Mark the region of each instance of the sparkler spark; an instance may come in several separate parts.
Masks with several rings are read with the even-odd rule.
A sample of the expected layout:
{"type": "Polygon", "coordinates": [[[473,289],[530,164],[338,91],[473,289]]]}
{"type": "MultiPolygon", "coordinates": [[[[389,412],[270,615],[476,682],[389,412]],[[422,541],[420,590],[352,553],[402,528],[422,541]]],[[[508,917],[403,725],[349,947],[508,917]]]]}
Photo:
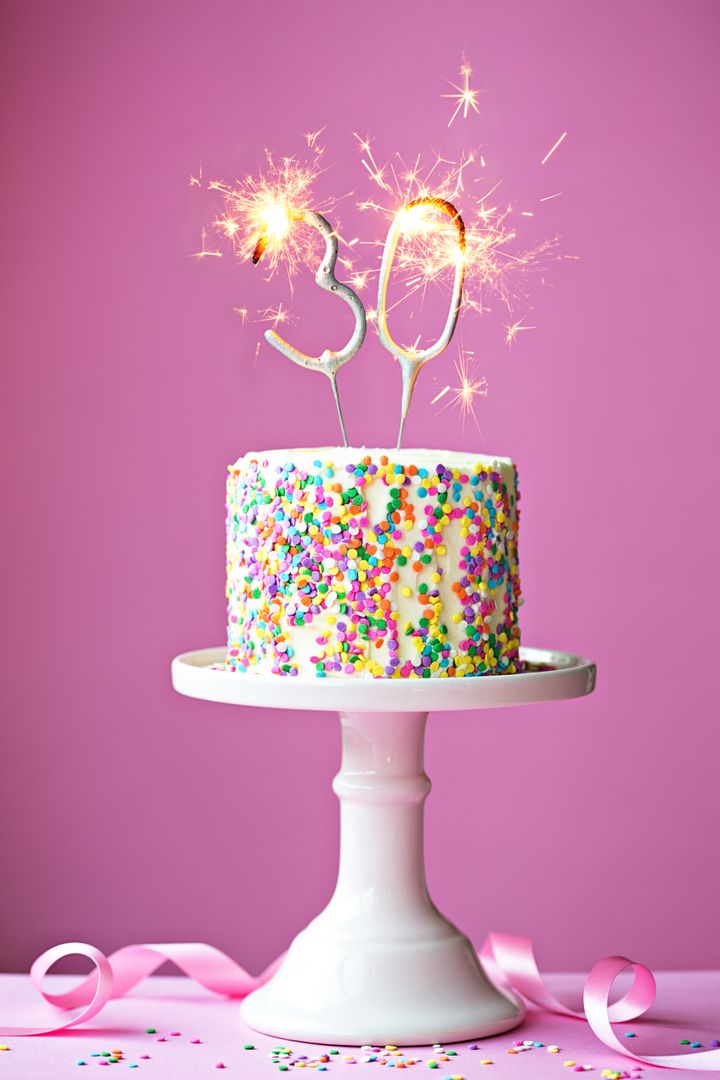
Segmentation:
{"type": "Polygon", "coordinates": [[[506,327],[505,341],[508,346],[512,346],[517,336],[517,334],[523,331],[533,330],[537,327],[525,325],[524,320],[522,319],[506,327]]]}
{"type": "Polygon", "coordinates": [[[211,180],[207,188],[221,192],[224,200],[224,212],[215,219],[214,226],[223,237],[231,242],[234,252],[242,259],[257,263],[264,257],[268,279],[283,268],[290,282],[300,267],[317,263],[317,237],[313,231],[296,225],[297,216],[305,207],[318,204],[311,190],[321,171],[322,149],[317,146],[317,139],[324,129],[306,134],[306,139],[315,152],[315,157],[309,164],[290,156],[275,160],[269,151],[265,151],[265,168],[258,176],[247,176],[233,185],[211,180]]]}
{"type": "Polygon", "coordinates": [[[271,324],[272,329],[276,329],[279,324],[287,324],[297,321],[295,316],[290,313],[281,303],[276,307],[268,307],[259,311],[256,321],[267,322],[271,324]]]}
{"type": "Polygon", "coordinates": [[[327,125],[326,125],[321,128],[313,132],[307,132],[304,137],[309,148],[320,154],[324,152],[323,148],[318,146],[318,139],[323,134],[326,129],[327,125]]]}
{"type": "Polygon", "coordinates": [[[201,230],[201,249],[193,254],[193,257],[201,259],[207,257],[222,257],[222,252],[216,249],[209,249],[206,247],[207,231],[204,227],[201,230]]]}
{"type": "MultiPolygon", "coordinates": [[[[426,205],[407,209],[409,202],[432,198],[452,202],[462,193],[462,202],[458,202],[466,227],[464,261],[465,268],[464,309],[481,313],[489,309],[485,297],[498,297],[510,312],[517,302],[527,299],[522,281],[555,256],[556,238],[544,240],[524,248],[520,247],[512,206],[493,200],[502,180],[489,185],[478,156],[473,154],[450,160],[438,154],[426,166],[419,156],[409,166],[396,154],[387,164],[381,165],[373,153],[369,139],[358,138],[363,162],[380,195],[358,203],[358,208],[392,220],[402,213],[403,228],[394,262],[395,298],[389,312],[418,294],[422,300],[429,288],[446,285],[457,264],[458,250],[454,225],[448,218],[440,220],[426,205]],[[476,194],[478,183],[483,194],[476,194]]],[[[382,248],[383,240],[370,242],[382,248]]]]}
{"type": "Polygon", "coordinates": [[[451,395],[445,403],[442,408],[459,407],[462,417],[463,427],[468,416],[472,416],[474,423],[479,426],[475,407],[477,397],[487,397],[488,389],[486,377],[476,375],[471,371],[474,353],[470,351],[461,350],[458,357],[455,361],[455,369],[459,382],[457,386],[447,385],[433,398],[431,404],[435,404],[447,396],[451,395]]]}
{"type": "Polygon", "coordinates": [[[544,165],[554,153],[565,139],[567,137],[568,131],[563,132],[543,158],[539,164],[544,165]]]}
{"type": "Polygon", "coordinates": [[[463,62],[460,69],[462,84],[449,83],[457,92],[453,94],[446,94],[442,96],[457,102],[455,109],[448,123],[448,129],[452,124],[462,110],[463,119],[467,119],[470,109],[479,115],[478,99],[481,91],[476,89],[472,89],[469,82],[472,70],[467,62],[463,62]]]}

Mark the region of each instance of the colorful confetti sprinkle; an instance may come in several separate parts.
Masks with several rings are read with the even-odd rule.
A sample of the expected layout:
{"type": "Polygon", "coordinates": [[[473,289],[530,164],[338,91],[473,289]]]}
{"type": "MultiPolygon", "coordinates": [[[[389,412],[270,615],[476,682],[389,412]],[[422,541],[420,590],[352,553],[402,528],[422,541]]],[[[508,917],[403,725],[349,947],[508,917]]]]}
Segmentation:
{"type": "MultiPolygon", "coordinates": [[[[227,528],[228,668],[240,672],[258,668],[282,675],[315,674],[319,678],[366,674],[377,678],[460,677],[519,671],[519,635],[517,616],[520,594],[517,554],[518,509],[515,467],[507,460],[473,458],[458,468],[439,463],[426,467],[412,463],[418,452],[394,452],[394,461],[381,451],[359,452],[357,460],[342,466],[309,450],[244,457],[230,468],[227,486],[227,528]]],[[[444,454],[426,455],[428,462],[444,454]]]]}

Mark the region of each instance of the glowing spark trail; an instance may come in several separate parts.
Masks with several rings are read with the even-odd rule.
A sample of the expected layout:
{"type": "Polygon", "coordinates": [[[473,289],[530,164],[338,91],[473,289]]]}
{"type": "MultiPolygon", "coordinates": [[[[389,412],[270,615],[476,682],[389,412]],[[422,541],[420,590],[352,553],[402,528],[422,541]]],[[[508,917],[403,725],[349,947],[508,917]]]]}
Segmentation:
{"type": "Polygon", "coordinates": [[[201,250],[197,252],[193,253],[193,257],[201,259],[207,257],[222,257],[222,253],[218,250],[206,249],[207,232],[204,226],[201,230],[201,250]]]}
{"type": "Polygon", "coordinates": [[[261,310],[256,321],[269,322],[272,324],[274,330],[279,324],[286,324],[295,321],[297,319],[286,310],[281,302],[277,307],[269,307],[261,310]]]}
{"type": "MultiPolygon", "coordinates": [[[[220,234],[230,242],[236,254],[242,259],[258,263],[262,257],[269,278],[283,268],[290,282],[301,267],[317,263],[318,245],[314,230],[296,226],[303,208],[318,204],[311,192],[320,171],[321,153],[313,141],[316,156],[309,164],[292,157],[282,157],[277,162],[267,150],[264,170],[258,176],[247,176],[233,185],[211,180],[207,188],[221,192],[224,200],[224,213],[218,215],[213,224],[220,234]]],[[[307,139],[316,140],[321,131],[308,134],[307,139]]]]}
{"type": "Polygon", "coordinates": [[[568,132],[564,131],[560,136],[555,143],[546,154],[540,163],[542,165],[544,165],[558,148],[567,136],[568,132]]]}
{"type": "MultiPolygon", "coordinates": [[[[547,261],[555,257],[556,238],[543,240],[525,248],[519,247],[518,233],[513,224],[513,207],[492,200],[502,181],[489,184],[477,156],[472,154],[453,161],[438,155],[426,166],[418,156],[409,166],[397,154],[387,165],[380,165],[370,149],[370,139],[361,139],[359,143],[368,173],[381,193],[358,203],[358,208],[394,220],[397,214],[413,200],[434,198],[461,205],[465,228],[465,276],[463,297],[465,309],[480,313],[489,309],[484,297],[496,296],[510,312],[516,303],[527,299],[523,279],[541,270],[547,261]],[[476,194],[478,184],[482,184],[481,195],[476,194]]],[[[419,293],[421,301],[428,289],[444,289],[456,265],[457,250],[452,222],[432,222],[432,227],[403,229],[393,266],[394,298],[389,310],[406,303],[419,293]]],[[[381,247],[384,241],[370,241],[381,247]]]]}
{"type": "Polygon", "coordinates": [[[473,69],[464,61],[460,70],[463,85],[449,83],[458,92],[454,94],[448,94],[442,95],[458,103],[448,123],[448,129],[462,110],[463,119],[467,119],[470,109],[479,115],[478,99],[481,91],[470,88],[469,81],[473,69]]]}
{"type": "Polygon", "coordinates": [[[506,327],[505,341],[508,346],[512,346],[517,336],[517,334],[523,331],[534,330],[536,326],[526,326],[523,319],[506,327]]]}
{"type": "Polygon", "coordinates": [[[478,420],[475,409],[475,402],[477,397],[487,397],[488,389],[486,379],[482,376],[475,376],[471,371],[471,364],[474,353],[469,351],[462,351],[454,364],[459,381],[459,386],[447,386],[432,400],[431,404],[435,404],[449,393],[452,395],[442,408],[444,409],[453,406],[459,407],[462,416],[463,426],[468,416],[472,417],[477,426],[478,420]]]}

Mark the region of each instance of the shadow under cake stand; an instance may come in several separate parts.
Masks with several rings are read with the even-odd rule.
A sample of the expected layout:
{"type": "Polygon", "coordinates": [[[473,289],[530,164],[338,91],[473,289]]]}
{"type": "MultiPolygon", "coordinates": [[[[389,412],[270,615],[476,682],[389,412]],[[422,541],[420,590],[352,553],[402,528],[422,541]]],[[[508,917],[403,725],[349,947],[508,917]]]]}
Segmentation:
{"type": "Polygon", "coordinates": [[[277,973],[241,1003],[242,1018],[255,1030],[287,1040],[354,1045],[423,1044],[464,1040],[499,1034],[516,1026],[525,1015],[521,1003],[490,984],[467,937],[440,914],[430,898],[425,879],[423,840],[423,804],[432,786],[423,769],[424,733],[428,712],[488,709],[581,697],[594,690],[596,669],[591,661],[571,654],[530,648],[520,649],[526,668],[522,674],[454,679],[401,680],[282,677],[224,670],[225,649],[211,648],[179,655],[172,663],[172,683],[177,692],[194,698],[244,706],[338,711],[342,730],[342,762],[332,785],[342,807],[338,882],[328,906],[293,941],[277,973]]]}

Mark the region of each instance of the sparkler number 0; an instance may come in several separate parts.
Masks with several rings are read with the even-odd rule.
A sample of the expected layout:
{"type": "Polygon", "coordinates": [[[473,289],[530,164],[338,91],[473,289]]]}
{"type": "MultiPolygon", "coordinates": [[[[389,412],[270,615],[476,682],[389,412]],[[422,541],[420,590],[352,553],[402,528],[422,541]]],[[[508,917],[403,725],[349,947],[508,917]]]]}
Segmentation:
{"type": "MultiPolygon", "coordinates": [[[[402,411],[397,445],[400,449],[404,426],[417,376],[422,366],[444,350],[452,338],[458,319],[464,282],[466,237],[463,219],[451,202],[427,195],[412,201],[395,216],[387,235],[380,269],[377,316],[377,327],[380,344],[400,363],[403,383],[402,411]],[[423,350],[406,349],[392,339],[387,322],[387,292],[390,274],[399,240],[407,228],[407,215],[422,206],[430,207],[448,216],[456,228],[458,249],[450,307],[443,331],[434,344],[423,350]]],[[[354,331],[346,345],[339,351],[325,349],[319,357],[309,356],[290,344],[274,330],[266,330],[265,337],[270,345],[299,365],[322,372],[330,379],[345,446],[348,442],[336,380],[337,370],[360,350],[366,334],[366,315],[363,303],[351,288],[337,280],[334,273],[338,254],[338,237],[328,221],[316,211],[304,210],[293,214],[293,218],[317,229],[325,239],[326,249],[315,277],[318,286],[339,296],[349,305],[355,317],[354,331]]]]}
{"type": "Polygon", "coordinates": [[[464,221],[455,207],[448,201],[434,196],[425,196],[412,201],[395,216],[387,235],[380,269],[377,314],[377,330],[380,343],[401,365],[403,392],[401,418],[397,444],[400,449],[404,426],[418,373],[424,364],[438,355],[447,347],[455,331],[461,305],[465,271],[466,238],[464,221]],[[458,250],[450,305],[444,329],[434,344],[423,350],[406,349],[397,343],[390,334],[387,319],[387,293],[390,275],[398,243],[407,227],[407,218],[418,208],[426,206],[448,216],[456,229],[458,250]]]}

